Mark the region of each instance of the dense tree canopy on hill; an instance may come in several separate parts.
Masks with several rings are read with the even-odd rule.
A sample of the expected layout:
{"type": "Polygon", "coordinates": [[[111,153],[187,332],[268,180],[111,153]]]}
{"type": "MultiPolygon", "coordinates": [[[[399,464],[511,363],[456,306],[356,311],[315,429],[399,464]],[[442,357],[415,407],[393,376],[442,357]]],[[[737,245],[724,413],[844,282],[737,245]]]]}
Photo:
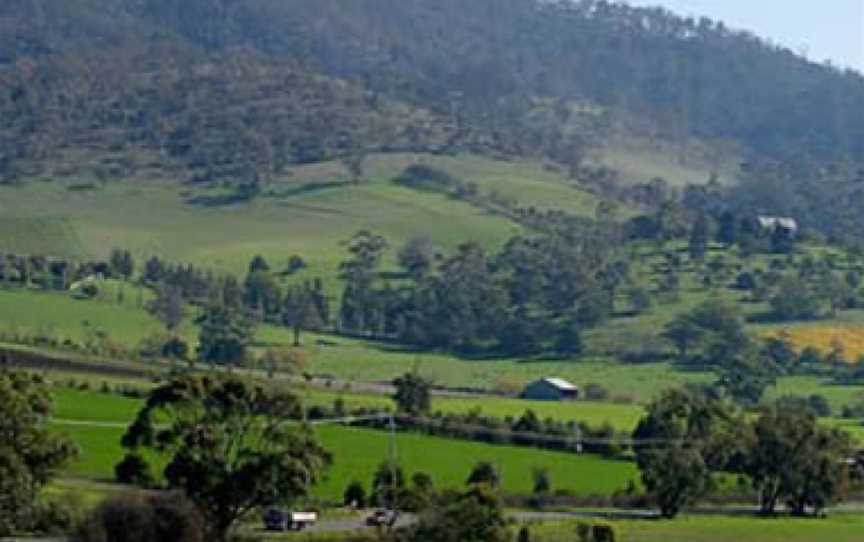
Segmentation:
{"type": "Polygon", "coordinates": [[[681,18],[661,9],[638,8],[602,0],[557,1],[523,0],[436,0],[256,0],[248,3],[229,0],[94,0],[57,3],[46,0],[10,0],[0,7],[0,27],[9,46],[2,48],[9,57],[68,51],[73,44],[93,46],[168,33],[209,52],[249,47],[273,57],[296,59],[329,75],[358,80],[377,92],[486,124],[495,134],[529,128],[537,97],[583,100],[653,117],[673,136],[686,134],[739,140],[754,151],[775,156],[794,156],[803,151],[819,158],[860,155],[864,149],[864,80],[859,74],[813,63],[747,33],[730,30],[722,23],[706,19],[681,18]]]}

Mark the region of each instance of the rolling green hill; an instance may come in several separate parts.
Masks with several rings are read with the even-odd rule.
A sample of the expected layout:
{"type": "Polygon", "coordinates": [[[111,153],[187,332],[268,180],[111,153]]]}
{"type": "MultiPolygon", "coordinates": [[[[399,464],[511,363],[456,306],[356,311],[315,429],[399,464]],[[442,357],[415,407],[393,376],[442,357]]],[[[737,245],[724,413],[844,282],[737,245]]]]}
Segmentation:
{"type": "Polygon", "coordinates": [[[531,205],[556,207],[583,214],[592,214],[598,200],[579,186],[569,186],[562,176],[542,170],[536,163],[504,162],[477,157],[444,158],[415,155],[379,156],[370,158],[369,179],[357,185],[349,184],[339,163],[302,167],[291,176],[281,178],[267,185],[270,195],[250,203],[210,206],[186,203],[193,195],[207,192],[191,188],[184,191],[169,182],[116,182],[82,191],[74,189],[76,183],[60,181],[0,188],[0,213],[15,232],[0,232],[0,251],[77,256],[106,257],[112,247],[129,248],[140,260],[155,255],[174,261],[194,263],[216,271],[243,273],[252,257],[261,253],[276,265],[283,265],[291,255],[300,255],[310,264],[309,273],[333,278],[344,253],[340,244],[362,228],[383,233],[395,247],[414,235],[425,235],[446,250],[470,239],[492,247],[521,229],[515,223],[461,201],[399,187],[389,181],[406,165],[416,160],[436,164],[478,184],[483,192],[497,191],[531,205]]]}

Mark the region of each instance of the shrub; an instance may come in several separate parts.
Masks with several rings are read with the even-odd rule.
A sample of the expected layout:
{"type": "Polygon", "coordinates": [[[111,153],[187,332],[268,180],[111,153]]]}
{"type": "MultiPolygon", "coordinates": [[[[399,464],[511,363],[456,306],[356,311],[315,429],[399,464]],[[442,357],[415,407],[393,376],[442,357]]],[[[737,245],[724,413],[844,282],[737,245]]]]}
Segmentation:
{"type": "Polygon", "coordinates": [[[588,383],[585,388],[585,399],[593,401],[604,401],[609,399],[610,395],[609,391],[601,385],[594,383],[588,383]]]}
{"type": "Polygon", "coordinates": [[[348,485],[344,493],[343,502],[346,506],[350,506],[360,508],[364,508],[366,505],[367,497],[366,492],[363,486],[360,482],[355,480],[348,485]]]}
{"type": "Polygon", "coordinates": [[[148,463],[137,453],[127,453],[121,462],[115,466],[115,478],[118,483],[138,486],[141,487],[152,487],[155,482],[148,463]]]}
{"type": "Polygon", "coordinates": [[[616,531],[612,525],[604,524],[595,524],[592,528],[592,534],[593,542],[616,542],[616,531]]]}
{"type": "Polygon", "coordinates": [[[808,346],[802,350],[799,356],[799,363],[803,365],[818,365],[824,361],[823,357],[819,350],[811,346],[808,346]]]}
{"type": "Polygon", "coordinates": [[[45,503],[37,505],[34,511],[31,528],[33,532],[48,535],[63,535],[71,531],[80,517],[80,503],[74,501],[69,503],[67,497],[67,502],[62,503],[54,501],[49,501],[45,503]]]}
{"type": "Polygon", "coordinates": [[[408,166],[394,179],[394,183],[417,189],[425,189],[436,190],[447,189],[456,184],[458,182],[445,171],[427,165],[419,164],[408,166]]]}
{"type": "Polygon", "coordinates": [[[306,262],[299,256],[293,254],[289,259],[285,270],[285,274],[293,274],[307,266],[306,262]]]}
{"type": "Polygon", "coordinates": [[[172,337],[161,345],[161,355],[166,358],[182,360],[187,358],[189,351],[189,346],[184,340],[178,337],[172,337]]]}
{"type": "Polygon", "coordinates": [[[130,496],[118,496],[105,501],[88,515],[77,528],[76,542],[186,542],[204,542],[203,523],[199,512],[189,501],[178,495],[164,494],[150,497],[130,496]]]}
{"type": "Polygon", "coordinates": [[[735,282],[735,288],[742,290],[752,290],[756,288],[757,284],[754,274],[749,272],[745,272],[738,275],[735,282]]]}
{"type": "Polygon", "coordinates": [[[534,484],[533,490],[535,494],[548,494],[551,490],[551,481],[548,468],[542,467],[534,468],[532,473],[534,484]]]}
{"type": "Polygon", "coordinates": [[[816,415],[822,417],[828,417],[832,415],[832,410],[828,401],[823,395],[813,394],[807,398],[807,404],[809,408],[813,410],[816,415]]]}
{"type": "Polygon", "coordinates": [[[581,521],[577,523],[576,530],[577,537],[579,542],[591,542],[591,525],[587,523],[581,521]]]}
{"type": "Polygon", "coordinates": [[[842,417],[847,419],[860,418],[864,417],[864,402],[860,402],[853,404],[844,406],[842,410],[842,417]]]}
{"type": "Polygon", "coordinates": [[[576,529],[577,538],[579,542],[616,542],[616,532],[613,526],[608,524],[592,524],[584,522],[578,522],[576,529]]]}

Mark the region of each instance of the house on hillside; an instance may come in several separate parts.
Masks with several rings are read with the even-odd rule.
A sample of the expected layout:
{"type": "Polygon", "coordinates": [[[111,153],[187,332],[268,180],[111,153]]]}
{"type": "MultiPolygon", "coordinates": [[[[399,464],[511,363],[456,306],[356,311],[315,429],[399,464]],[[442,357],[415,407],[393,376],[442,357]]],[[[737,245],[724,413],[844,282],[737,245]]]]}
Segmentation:
{"type": "Polygon", "coordinates": [[[788,236],[793,237],[797,234],[799,229],[797,221],[793,218],[786,217],[758,216],[755,220],[758,228],[770,234],[781,232],[786,233],[788,236]]]}
{"type": "Polygon", "coordinates": [[[520,396],[524,399],[530,400],[553,401],[559,401],[576,400],[580,398],[580,391],[578,387],[571,383],[561,378],[543,378],[527,385],[520,396]]]}

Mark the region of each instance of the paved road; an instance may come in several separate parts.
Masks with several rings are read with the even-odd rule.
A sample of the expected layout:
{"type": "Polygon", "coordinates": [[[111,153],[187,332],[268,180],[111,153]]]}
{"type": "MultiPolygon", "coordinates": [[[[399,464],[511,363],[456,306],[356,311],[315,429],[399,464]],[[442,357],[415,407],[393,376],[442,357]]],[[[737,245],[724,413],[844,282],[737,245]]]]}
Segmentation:
{"type": "MultiPolygon", "coordinates": [[[[640,509],[606,509],[604,510],[544,511],[522,511],[509,513],[509,517],[520,523],[539,521],[557,521],[575,519],[633,520],[654,520],[660,516],[656,511],[640,509]]],[[[308,529],[308,532],[317,532],[338,533],[366,529],[365,514],[357,517],[329,520],[325,520],[308,529]]],[[[757,515],[756,507],[737,506],[719,507],[702,507],[687,511],[687,515],[712,515],[753,516],[757,515]]],[[[859,511],[864,509],[864,503],[848,503],[832,508],[829,512],[841,512],[859,511]]],[[[412,515],[406,514],[401,517],[398,523],[400,527],[407,526],[414,522],[416,518],[412,515]]]]}
{"type": "MultiPolygon", "coordinates": [[[[657,517],[656,512],[640,510],[610,510],[608,511],[588,511],[556,512],[528,511],[511,513],[510,517],[518,522],[539,521],[549,521],[579,518],[608,519],[652,519],[657,517]]],[[[305,530],[305,532],[334,533],[346,532],[367,529],[365,522],[366,513],[355,517],[343,518],[331,520],[324,520],[305,530]]],[[[398,528],[411,525],[417,518],[410,514],[403,514],[397,523],[398,528]]]]}

